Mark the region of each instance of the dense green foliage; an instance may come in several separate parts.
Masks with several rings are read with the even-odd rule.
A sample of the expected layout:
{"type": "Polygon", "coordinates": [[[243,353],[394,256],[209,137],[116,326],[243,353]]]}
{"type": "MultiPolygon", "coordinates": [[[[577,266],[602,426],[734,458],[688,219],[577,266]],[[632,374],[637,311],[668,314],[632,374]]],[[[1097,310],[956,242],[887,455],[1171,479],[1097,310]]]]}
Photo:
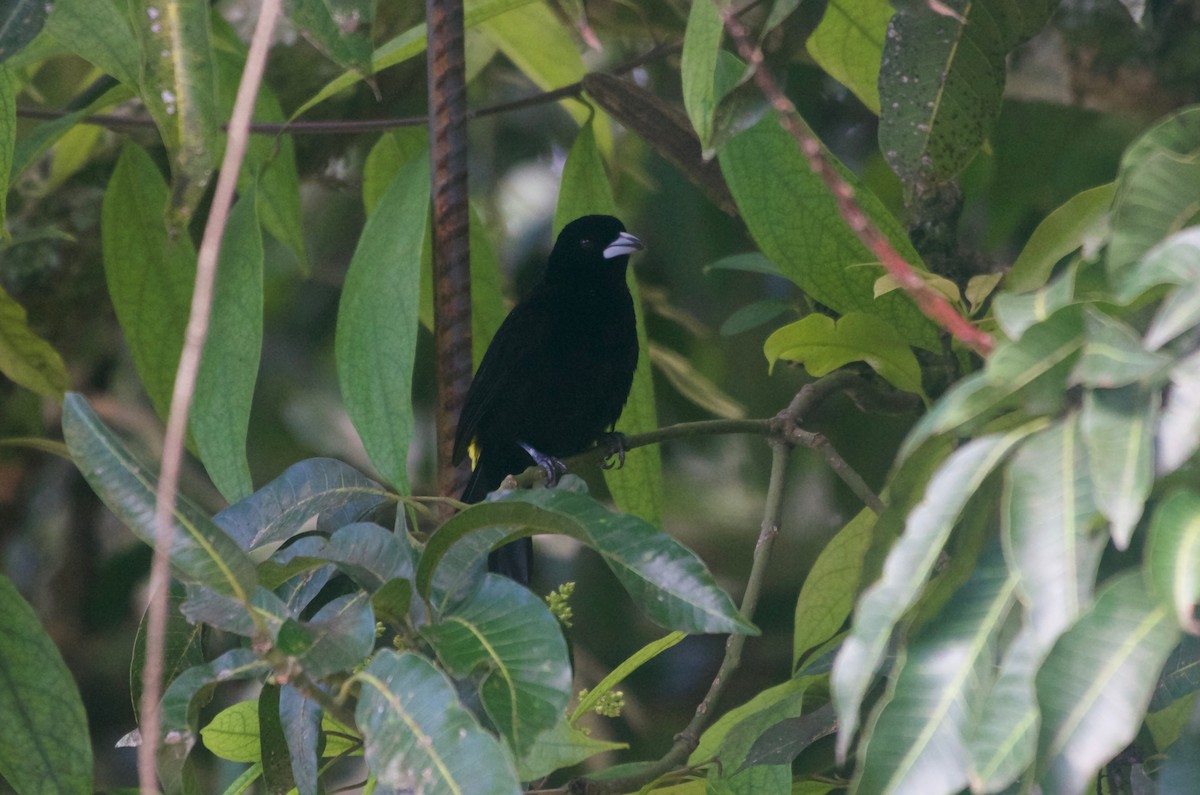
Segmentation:
{"type": "MultiPolygon", "coordinates": [[[[514,793],[531,781],[603,791],[822,793],[1194,792],[1200,750],[1200,210],[1200,86],[1185,2],[1100,10],[1084,3],[954,0],[942,15],[920,2],[775,0],[739,12],[765,56],[853,196],[834,195],[768,105],[725,32],[720,3],[479,0],[465,3],[470,104],[477,109],[571,85],[575,92],[479,114],[472,124],[471,315],[476,363],[524,277],[510,264],[543,258],[551,233],[584,212],[616,213],[650,246],[645,271],[629,278],[639,302],[640,367],[619,428],[639,442],[624,468],[600,473],[593,459],[554,489],[520,488],[466,509],[431,496],[429,139],[421,125],[363,133],[358,120],[425,113],[423,7],[367,0],[295,0],[257,102],[255,122],[296,121],[254,135],[224,238],[211,325],[188,428],[193,464],[174,512],[166,690],[160,707],[159,784],[167,792],[317,793],[364,782],[377,792],[514,793]],[[848,200],[916,270],[920,281],[996,340],[985,357],[939,329],[846,224],[848,200]],[[488,549],[529,534],[550,535],[540,595],[483,570],[488,549]],[[714,703],[705,696],[722,652],[698,635],[730,635],[714,703]],[[642,435],[670,424],[670,444],[642,435]],[[341,135],[307,135],[320,119],[341,135]]],[[[174,0],[17,0],[0,11],[0,173],[11,174],[0,204],[0,355],[5,514],[14,525],[0,599],[0,775],[18,794],[130,786],[129,748],[110,749],[137,717],[105,700],[105,659],[119,657],[138,695],[146,643],[131,605],[146,556],[108,517],[151,544],[160,422],[170,402],[225,123],[246,59],[245,4],[174,0]]]]}

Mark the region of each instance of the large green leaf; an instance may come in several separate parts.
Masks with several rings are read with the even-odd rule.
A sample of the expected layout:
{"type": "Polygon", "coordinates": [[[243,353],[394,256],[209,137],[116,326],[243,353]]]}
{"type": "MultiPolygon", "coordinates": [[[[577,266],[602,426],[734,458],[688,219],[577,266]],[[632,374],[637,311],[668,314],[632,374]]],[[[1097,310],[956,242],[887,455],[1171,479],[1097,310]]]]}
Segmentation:
{"type": "MultiPolygon", "coordinates": [[[[618,215],[610,184],[590,122],[581,127],[564,166],[554,223],[555,235],[570,221],[587,214],[618,215]]],[[[660,451],[657,445],[637,449],[629,456],[624,467],[605,471],[605,479],[614,500],[621,509],[634,514],[652,524],[660,523],[663,490],[660,451]]],[[[650,357],[643,310],[634,271],[631,267],[627,273],[627,283],[634,301],[639,349],[638,362],[629,396],[618,422],[619,430],[627,434],[636,434],[656,430],[658,426],[650,357]]]]}
{"type": "Polygon", "coordinates": [[[0,373],[14,382],[43,396],[59,399],[70,383],[65,365],[60,355],[47,341],[37,335],[29,326],[26,310],[0,286],[0,373]]]}
{"type": "MultiPolygon", "coordinates": [[[[579,479],[565,478],[559,488],[513,491],[498,501],[473,506],[445,523],[430,539],[418,564],[416,583],[422,596],[429,593],[435,572],[451,552],[452,565],[442,566],[450,577],[463,579],[496,543],[540,532],[569,535],[596,549],[636,603],[652,621],[666,628],[699,633],[758,632],[752,625],[739,615],[728,595],[720,589],[700,559],[669,536],[634,515],[613,513],[590,497],[567,489],[579,479]]],[[[438,586],[443,587],[443,575],[439,572],[438,586]]]]}
{"type": "Polygon", "coordinates": [[[421,255],[428,217],[430,179],[428,159],[420,157],[398,174],[365,225],[345,279],[338,314],[336,349],[338,375],[346,407],[371,459],[384,478],[402,492],[408,491],[407,456],[413,433],[412,397],[413,367],[419,324],[417,316],[421,255]]]}
{"type": "Polygon", "coordinates": [[[541,736],[559,723],[571,697],[571,668],[566,643],[557,619],[550,613],[543,601],[530,591],[499,575],[487,575],[478,591],[420,630],[451,674],[462,678],[478,671],[488,671],[479,686],[480,697],[489,717],[518,759],[531,752],[541,736]]]}
{"type": "Polygon", "coordinates": [[[854,790],[858,794],[919,792],[923,795],[949,795],[963,789],[968,783],[966,736],[975,705],[991,683],[995,640],[1014,601],[1016,579],[1006,568],[1000,550],[994,547],[979,564],[970,580],[957,591],[938,617],[908,643],[871,727],[865,731],[854,790]]]}
{"type": "Polygon", "coordinates": [[[857,595],[863,568],[865,554],[871,543],[877,516],[869,509],[864,508],[827,543],[806,576],[798,597],[794,614],[793,647],[793,669],[799,664],[803,656],[835,635],[842,626],[849,615],[857,595]]]}
{"type": "Polygon", "coordinates": [[[898,11],[889,25],[880,68],[880,146],[889,164],[910,190],[951,180],[969,163],[986,139],[999,115],[1005,80],[1005,58],[1011,50],[1040,30],[1057,6],[1057,0],[954,0],[945,4],[961,15],[960,19],[931,12],[922,2],[898,11]]]}
{"type": "Polygon", "coordinates": [[[1095,498],[1100,511],[1110,522],[1113,541],[1118,549],[1126,549],[1142,514],[1153,483],[1153,434],[1158,412],[1159,394],[1138,385],[1109,390],[1096,389],[1085,392],[1081,420],[1081,427],[1087,448],[1095,498]]]}
{"type": "Polygon", "coordinates": [[[172,182],[170,223],[175,234],[184,234],[194,211],[207,190],[211,174],[219,157],[220,137],[213,53],[210,32],[210,8],[207,0],[136,0],[130,3],[130,15],[141,50],[141,98],[156,123],[171,160],[172,182]]]}
{"type": "Polygon", "coordinates": [[[1171,606],[1181,627],[1192,634],[1200,634],[1200,623],[1196,618],[1196,607],[1200,599],[1200,495],[1193,491],[1179,491],[1172,494],[1158,506],[1150,525],[1148,546],[1145,559],[1147,575],[1163,603],[1171,606]]]}
{"type": "MultiPolygon", "coordinates": [[[[129,529],[149,545],[155,542],[154,520],[156,479],[147,467],[136,460],[117,437],[98,418],[81,395],[69,392],[63,404],[63,435],[72,457],[93,490],[129,529]]],[[[170,558],[176,573],[184,581],[199,584],[232,598],[246,606],[257,584],[254,565],[237,544],[198,507],[181,494],[177,499],[170,530],[170,558]]]]}
{"type": "Polygon", "coordinates": [[[947,459],[930,481],[922,501],[909,513],[903,534],[888,554],[881,579],[867,589],[858,605],[850,635],[843,644],[834,665],[831,682],[838,710],[840,727],[838,742],[839,756],[844,756],[857,728],[859,708],[875,673],[881,664],[893,629],[903,614],[917,599],[967,501],[1018,442],[1038,429],[1041,423],[1029,423],[1008,433],[983,436],[963,446],[947,459]]]}
{"type": "Polygon", "coordinates": [[[512,761],[495,738],[485,731],[459,701],[453,683],[426,660],[411,652],[398,653],[387,648],[379,652],[365,671],[357,675],[362,685],[355,718],[364,736],[367,765],[383,786],[396,790],[409,788],[418,783],[425,795],[517,795],[521,790],[512,761]]]}
{"type": "Polygon", "coordinates": [[[325,513],[339,512],[356,517],[390,498],[390,492],[341,461],[317,458],[299,462],[258,491],[221,512],[213,520],[244,549],[251,550],[271,544],[277,545],[299,533],[313,517],[325,513]]]}
{"type": "Polygon", "coordinates": [[[263,335],[263,247],[256,209],[256,193],[252,189],[242,195],[230,213],[220,254],[208,336],[197,379],[190,423],[199,455],[218,490],[230,502],[249,496],[253,488],[246,451],[252,401],[259,368],[263,335]]]}
{"type": "Polygon", "coordinates": [[[584,731],[573,727],[564,717],[550,730],[541,734],[528,754],[518,761],[518,773],[522,781],[538,780],[557,770],[574,766],[596,754],[627,749],[629,744],[607,741],[590,735],[584,731]]]}
{"type": "Polygon", "coordinates": [[[1025,605],[1037,649],[1044,654],[1064,630],[1072,624],[1090,603],[1096,571],[1105,536],[1092,531],[1099,516],[1088,466],[1088,454],[1080,433],[1078,415],[1073,413],[1025,441],[1011,459],[1005,473],[1005,486],[1001,506],[1001,536],[1008,561],[1018,578],[1018,590],[1025,605]]]}
{"type": "MultiPolygon", "coordinates": [[[[719,156],[721,168],[743,218],[758,246],[786,277],[818,301],[840,312],[861,311],[880,316],[900,333],[906,342],[936,351],[937,331],[901,290],[874,298],[874,284],[880,273],[879,267],[858,267],[878,262],[847,227],[838,213],[837,202],[820,178],[813,174],[795,142],[771,115],[726,144],[719,156]]],[[[855,189],[859,206],[909,262],[921,269],[920,260],[899,222],[830,152],[824,150],[823,155],[855,189]]]]}
{"type": "Polygon", "coordinates": [[[852,91],[864,105],[876,115],[880,115],[879,77],[887,26],[895,9],[885,0],[829,0],[820,23],[806,42],[807,50],[817,64],[833,77],[852,91]]]}
{"type": "Polygon", "coordinates": [[[1117,577],[1099,595],[1093,607],[1060,638],[1036,676],[1037,697],[1043,715],[1038,745],[1038,779],[1044,791],[1063,795],[1080,795],[1089,789],[1097,771],[1125,747],[1137,734],[1161,667],[1180,636],[1169,608],[1147,593],[1141,574],[1131,572],[1117,577]]]}
{"type": "Polygon", "coordinates": [[[1116,275],[1128,268],[1167,235],[1195,223],[1200,202],[1200,107],[1192,107],[1176,112],[1146,132],[1127,149],[1121,161],[1111,221],[1112,236],[1107,251],[1106,263],[1110,273],[1116,275]]]}
{"type": "Polygon", "coordinates": [[[909,345],[897,336],[892,328],[880,317],[860,312],[851,312],[836,321],[828,316],[814,313],[773,332],[764,343],[764,351],[770,368],[780,359],[802,363],[812,377],[820,377],[853,361],[864,361],[894,386],[905,391],[922,394],[920,366],[909,345]]]}
{"type": "Polygon", "coordinates": [[[1155,382],[1163,380],[1173,361],[1170,356],[1146,349],[1134,328],[1126,323],[1091,307],[1085,307],[1086,338],[1081,356],[1070,376],[1070,383],[1091,387],[1110,388],[1121,387],[1140,382],[1155,382]]]}
{"type": "Polygon", "coordinates": [[[0,723],[0,775],[18,795],[89,795],[93,789],[92,753],[87,719],[77,686],[52,640],[42,627],[31,606],[24,600],[8,578],[0,576],[0,713],[5,717],[0,723]]]}
{"type": "Polygon", "coordinates": [[[105,271],[110,296],[139,375],[159,415],[165,418],[168,410],[189,311],[196,264],[195,252],[188,234],[170,236],[165,220],[171,193],[150,156],[139,146],[126,144],[104,194],[101,218],[101,232],[105,271]]]}

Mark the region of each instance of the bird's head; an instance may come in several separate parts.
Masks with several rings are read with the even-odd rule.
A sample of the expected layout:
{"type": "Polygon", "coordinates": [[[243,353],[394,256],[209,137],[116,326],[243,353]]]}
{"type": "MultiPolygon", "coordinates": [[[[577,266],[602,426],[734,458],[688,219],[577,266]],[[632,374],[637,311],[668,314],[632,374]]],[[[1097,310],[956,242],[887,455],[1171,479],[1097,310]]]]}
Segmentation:
{"type": "Polygon", "coordinates": [[[645,248],[640,240],[627,232],[619,219],[605,215],[587,215],[571,221],[560,232],[550,256],[547,275],[553,278],[559,275],[575,280],[613,274],[623,277],[630,253],[645,248]]]}

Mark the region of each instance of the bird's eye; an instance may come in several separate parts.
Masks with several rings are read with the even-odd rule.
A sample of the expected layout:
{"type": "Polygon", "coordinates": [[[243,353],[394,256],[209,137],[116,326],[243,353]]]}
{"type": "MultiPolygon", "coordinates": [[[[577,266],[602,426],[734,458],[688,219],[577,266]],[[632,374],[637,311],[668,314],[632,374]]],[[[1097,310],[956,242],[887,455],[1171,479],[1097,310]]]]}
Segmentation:
{"type": "Polygon", "coordinates": [[[595,247],[594,241],[590,239],[582,239],[579,243],[580,247],[586,249],[591,249],[595,247]]]}

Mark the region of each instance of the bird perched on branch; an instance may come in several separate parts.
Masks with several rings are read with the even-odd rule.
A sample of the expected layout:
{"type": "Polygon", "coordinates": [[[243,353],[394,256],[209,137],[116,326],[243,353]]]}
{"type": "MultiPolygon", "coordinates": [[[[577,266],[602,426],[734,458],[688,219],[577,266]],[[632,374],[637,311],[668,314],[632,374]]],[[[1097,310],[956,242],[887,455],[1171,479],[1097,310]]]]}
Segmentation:
{"type": "MultiPolygon", "coordinates": [[[[560,459],[583,452],[599,442],[608,442],[623,459],[620,435],[611,433],[629,394],[638,357],[634,304],[625,280],[629,255],[644,247],[614,216],[588,215],[568,223],[559,234],[540,282],[509,314],[490,343],[469,390],[457,427],[453,458],[456,464],[469,454],[473,471],[461,498],[468,503],[478,502],[499,486],[506,475],[520,473],[535,462],[545,470],[549,486],[566,470],[560,459]]],[[[524,537],[497,550],[489,557],[489,568],[526,585],[529,581],[532,557],[532,540],[524,537]]]]}

